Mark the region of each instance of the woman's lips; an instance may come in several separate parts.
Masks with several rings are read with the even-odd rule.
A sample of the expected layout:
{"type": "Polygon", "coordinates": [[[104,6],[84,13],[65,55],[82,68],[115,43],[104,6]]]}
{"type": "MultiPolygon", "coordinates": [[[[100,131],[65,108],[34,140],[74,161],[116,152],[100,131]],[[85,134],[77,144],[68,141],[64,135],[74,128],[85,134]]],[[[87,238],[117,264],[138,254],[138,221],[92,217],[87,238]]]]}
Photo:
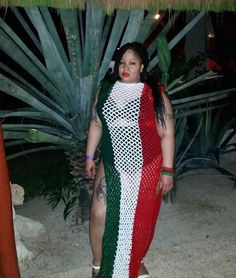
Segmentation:
{"type": "Polygon", "coordinates": [[[122,75],[122,77],[129,77],[131,75],[129,73],[125,72],[123,72],[122,75]]]}

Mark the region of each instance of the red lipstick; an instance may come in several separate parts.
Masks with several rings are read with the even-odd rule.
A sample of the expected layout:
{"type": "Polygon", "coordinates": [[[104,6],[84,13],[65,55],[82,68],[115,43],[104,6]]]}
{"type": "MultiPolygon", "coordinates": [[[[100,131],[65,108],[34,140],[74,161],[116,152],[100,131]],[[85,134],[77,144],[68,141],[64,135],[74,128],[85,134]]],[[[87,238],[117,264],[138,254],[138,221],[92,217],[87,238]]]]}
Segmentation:
{"type": "Polygon", "coordinates": [[[129,73],[125,72],[123,72],[122,75],[122,77],[129,77],[131,75],[129,73]]]}

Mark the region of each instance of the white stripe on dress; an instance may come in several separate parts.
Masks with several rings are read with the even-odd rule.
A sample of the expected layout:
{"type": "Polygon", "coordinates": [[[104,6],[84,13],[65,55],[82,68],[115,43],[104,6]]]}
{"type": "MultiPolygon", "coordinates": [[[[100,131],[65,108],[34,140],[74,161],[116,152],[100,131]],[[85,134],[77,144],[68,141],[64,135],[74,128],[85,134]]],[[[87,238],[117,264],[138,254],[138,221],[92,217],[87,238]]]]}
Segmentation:
{"type": "Polygon", "coordinates": [[[116,82],[109,96],[104,104],[103,110],[104,118],[106,119],[111,138],[114,154],[114,162],[116,168],[120,174],[121,189],[120,210],[119,218],[120,217],[118,236],[118,242],[114,266],[113,278],[125,278],[129,277],[129,267],[132,244],[132,237],[134,220],[142,172],[143,159],[142,154],[142,148],[139,125],[140,101],[144,85],[143,83],[131,84],[116,82]]]}

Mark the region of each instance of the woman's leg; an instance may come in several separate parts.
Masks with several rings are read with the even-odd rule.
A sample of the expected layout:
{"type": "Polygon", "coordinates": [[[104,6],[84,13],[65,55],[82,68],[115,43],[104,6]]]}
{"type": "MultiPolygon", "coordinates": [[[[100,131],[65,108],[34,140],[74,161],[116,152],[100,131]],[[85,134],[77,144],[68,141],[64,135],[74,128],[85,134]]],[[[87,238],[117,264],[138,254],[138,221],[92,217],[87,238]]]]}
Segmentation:
{"type": "Polygon", "coordinates": [[[106,198],[105,177],[104,168],[102,160],[101,160],[98,167],[94,184],[94,190],[91,211],[89,229],[89,234],[91,247],[93,255],[93,265],[96,266],[100,266],[102,255],[102,239],[104,231],[105,222],[106,206],[106,198]]]}
{"type": "MultiPolygon", "coordinates": [[[[93,259],[92,264],[96,267],[100,266],[101,262],[102,254],[102,239],[104,232],[105,223],[106,209],[106,193],[105,174],[104,170],[103,161],[101,160],[98,167],[94,184],[94,188],[92,204],[91,209],[89,229],[90,244],[92,249],[93,259]]],[[[148,273],[143,263],[141,263],[138,275],[143,275],[148,273]]],[[[93,269],[94,273],[98,273],[99,269],[93,269]]]]}
{"type": "Polygon", "coordinates": [[[138,277],[142,275],[148,274],[147,270],[143,262],[141,262],[138,274],[138,277]]]}

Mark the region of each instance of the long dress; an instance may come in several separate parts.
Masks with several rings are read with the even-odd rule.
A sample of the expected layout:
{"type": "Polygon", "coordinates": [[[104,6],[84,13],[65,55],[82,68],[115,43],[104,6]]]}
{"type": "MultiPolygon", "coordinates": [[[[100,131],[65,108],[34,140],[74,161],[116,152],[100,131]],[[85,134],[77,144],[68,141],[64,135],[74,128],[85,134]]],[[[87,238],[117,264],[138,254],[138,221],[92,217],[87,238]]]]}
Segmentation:
{"type": "Polygon", "coordinates": [[[102,245],[102,260],[100,270],[97,278],[137,278],[140,264],[148,249],[153,238],[156,223],[160,208],[162,193],[157,191],[157,187],[160,175],[160,170],[162,163],[162,154],[160,140],[157,130],[156,123],[152,92],[148,85],[143,83],[127,84],[118,81],[113,85],[105,85],[101,88],[96,109],[99,117],[102,123],[102,131],[101,148],[105,171],[106,185],[106,217],[105,228],[102,245]]]}

